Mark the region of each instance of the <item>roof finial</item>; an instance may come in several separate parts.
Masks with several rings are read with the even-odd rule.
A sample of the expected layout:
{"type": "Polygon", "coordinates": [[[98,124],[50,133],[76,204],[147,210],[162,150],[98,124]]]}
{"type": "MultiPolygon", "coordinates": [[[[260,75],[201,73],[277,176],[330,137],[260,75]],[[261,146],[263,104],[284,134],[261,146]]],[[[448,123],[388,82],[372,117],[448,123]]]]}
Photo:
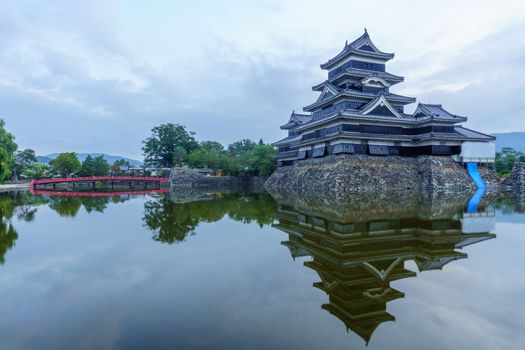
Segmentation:
{"type": "Polygon", "coordinates": [[[348,46],[348,40],[346,40],[345,43],[345,47],[348,46]]]}
{"type": "Polygon", "coordinates": [[[364,30],[365,34],[367,34],[367,30],[365,26],[364,30]]]}

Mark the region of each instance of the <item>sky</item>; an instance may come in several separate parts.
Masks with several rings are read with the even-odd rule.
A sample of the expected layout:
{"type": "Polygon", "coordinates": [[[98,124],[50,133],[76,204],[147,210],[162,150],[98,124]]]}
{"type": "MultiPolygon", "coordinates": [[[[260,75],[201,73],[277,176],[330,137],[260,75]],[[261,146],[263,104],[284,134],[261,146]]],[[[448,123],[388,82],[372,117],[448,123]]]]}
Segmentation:
{"type": "Polygon", "coordinates": [[[441,103],[447,111],[470,118],[465,126],[484,132],[524,131],[525,89],[525,5],[522,1],[355,1],[255,0],[193,1],[78,0],[20,1],[0,0],[0,115],[21,148],[33,148],[40,154],[65,151],[100,152],[142,159],[141,141],[149,136],[151,128],[162,123],[178,123],[197,133],[198,141],[215,140],[227,145],[243,138],[273,142],[285,136],[279,127],[287,121],[292,110],[299,111],[318,97],[310,88],[325,80],[327,75],[318,65],[340,52],[346,40],[351,41],[360,36],[366,27],[375,45],[382,51],[395,53],[395,58],[387,63],[387,71],[405,77],[405,81],[392,88],[392,92],[416,97],[419,103],[441,103]]]}

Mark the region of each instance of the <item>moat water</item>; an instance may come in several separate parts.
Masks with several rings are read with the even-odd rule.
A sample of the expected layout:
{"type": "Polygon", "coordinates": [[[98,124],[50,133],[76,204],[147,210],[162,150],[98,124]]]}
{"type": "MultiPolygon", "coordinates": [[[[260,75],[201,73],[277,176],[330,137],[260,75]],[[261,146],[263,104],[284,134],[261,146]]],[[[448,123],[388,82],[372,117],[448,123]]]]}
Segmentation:
{"type": "Polygon", "coordinates": [[[0,194],[0,349],[485,349],[522,349],[525,342],[525,202],[485,198],[475,209],[463,198],[355,198],[348,202],[296,198],[279,203],[266,194],[218,194],[184,198],[167,194],[65,197],[16,192],[0,194]]]}

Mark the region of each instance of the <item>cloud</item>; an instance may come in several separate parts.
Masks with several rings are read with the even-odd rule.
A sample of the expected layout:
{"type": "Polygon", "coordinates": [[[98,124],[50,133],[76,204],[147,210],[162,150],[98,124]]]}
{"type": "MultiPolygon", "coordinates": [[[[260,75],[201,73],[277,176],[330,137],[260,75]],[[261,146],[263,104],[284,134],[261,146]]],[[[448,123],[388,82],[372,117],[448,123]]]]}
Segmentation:
{"type": "MultiPolygon", "coordinates": [[[[525,88],[525,83],[519,77],[525,76],[525,41],[521,33],[525,32],[525,25],[521,24],[513,26],[466,46],[462,50],[451,55],[446,64],[441,69],[424,76],[416,76],[414,80],[408,78],[403,92],[416,95],[423,102],[443,103],[444,107],[457,114],[470,117],[468,126],[487,132],[497,132],[514,131],[522,126],[521,119],[521,111],[525,106],[525,102],[521,97],[522,92],[525,88]]],[[[424,64],[419,64],[412,62],[416,71],[424,70],[424,64]]]]}
{"type": "Polygon", "coordinates": [[[97,0],[71,3],[67,1],[10,3],[4,5],[0,18],[0,114],[22,147],[33,147],[40,153],[69,150],[96,151],[139,157],[141,141],[153,126],[166,122],[180,123],[197,132],[199,139],[214,139],[226,144],[245,137],[273,141],[283,136],[278,126],[285,122],[292,109],[299,110],[317,98],[309,88],[327,77],[318,65],[338,52],[346,39],[354,39],[366,25],[376,44],[385,51],[396,51],[396,58],[387,66],[391,72],[408,77],[397,91],[413,94],[425,101],[442,102],[451,112],[472,117],[469,126],[492,132],[512,130],[520,125],[519,111],[523,106],[518,94],[522,91],[524,28],[519,2],[510,2],[504,7],[489,2],[483,6],[468,2],[449,6],[448,2],[422,2],[405,1],[401,4],[366,4],[334,1],[331,6],[319,6],[318,2],[279,1],[229,2],[225,5],[201,1],[181,4],[159,1],[156,5],[97,0]],[[504,124],[492,122],[495,115],[506,120],[504,124]],[[392,26],[392,18],[398,19],[399,25],[392,26]]]}

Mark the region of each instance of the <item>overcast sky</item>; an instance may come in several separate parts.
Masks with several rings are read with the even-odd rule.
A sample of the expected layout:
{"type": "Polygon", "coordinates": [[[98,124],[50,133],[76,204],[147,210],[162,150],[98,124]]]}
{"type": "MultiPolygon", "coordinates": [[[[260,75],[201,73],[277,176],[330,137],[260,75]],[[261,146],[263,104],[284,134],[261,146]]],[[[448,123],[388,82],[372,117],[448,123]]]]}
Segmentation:
{"type": "Polygon", "coordinates": [[[525,5],[522,1],[308,1],[302,0],[210,1],[123,1],[101,0],[77,1],[20,1],[0,0],[0,115],[22,148],[32,147],[40,154],[63,151],[100,152],[141,158],[141,142],[155,125],[168,122],[179,123],[196,132],[199,140],[216,140],[226,145],[242,138],[263,139],[269,143],[285,135],[278,127],[286,122],[293,108],[298,112],[317,98],[310,87],[326,79],[326,74],[318,65],[340,52],[346,39],[350,41],[361,35],[366,27],[374,43],[383,51],[396,53],[396,57],[386,65],[389,72],[406,77],[404,82],[393,88],[393,92],[416,97],[421,102],[440,103],[452,113],[470,117],[466,126],[486,132],[525,131],[525,5]]]}

